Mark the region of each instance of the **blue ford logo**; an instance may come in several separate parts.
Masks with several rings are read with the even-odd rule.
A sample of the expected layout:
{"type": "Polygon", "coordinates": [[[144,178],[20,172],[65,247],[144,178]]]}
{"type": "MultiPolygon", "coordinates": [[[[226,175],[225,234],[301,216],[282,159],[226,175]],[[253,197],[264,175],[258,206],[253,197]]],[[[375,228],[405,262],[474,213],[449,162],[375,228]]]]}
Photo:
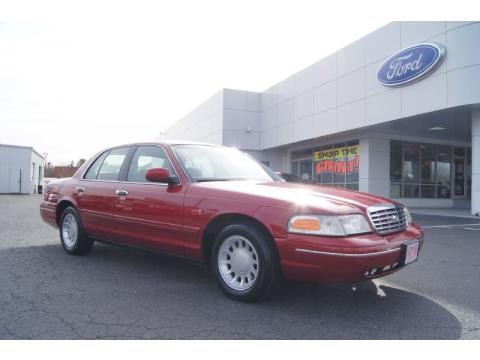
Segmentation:
{"type": "Polygon", "coordinates": [[[432,72],[442,61],[445,54],[445,50],[441,45],[430,43],[420,44],[401,50],[389,58],[382,64],[377,73],[377,80],[382,84],[386,86],[403,86],[417,81],[432,72]]]}

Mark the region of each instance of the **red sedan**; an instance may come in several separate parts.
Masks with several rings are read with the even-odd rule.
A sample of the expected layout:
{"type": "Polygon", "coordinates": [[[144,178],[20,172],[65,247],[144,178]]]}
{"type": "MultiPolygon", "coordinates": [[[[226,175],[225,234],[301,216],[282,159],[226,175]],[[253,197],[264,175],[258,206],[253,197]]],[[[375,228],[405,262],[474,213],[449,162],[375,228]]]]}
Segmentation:
{"type": "Polygon", "coordinates": [[[209,264],[222,290],[234,300],[253,301],[271,294],[283,278],[303,281],[322,282],[332,281],[355,282],[383,276],[398,270],[417,259],[423,240],[423,231],[414,223],[406,207],[387,199],[364,193],[316,185],[288,183],[284,181],[272,171],[239,150],[220,146],[185,142],[145,143],[120,146],[102,151],[82,166],[73,177],[48,184],[39,210],[44,221],[60,229],[61,242],[67,253],[77,255],[88,254],[95,240],[148,249],[201,261],[209,264]]]}

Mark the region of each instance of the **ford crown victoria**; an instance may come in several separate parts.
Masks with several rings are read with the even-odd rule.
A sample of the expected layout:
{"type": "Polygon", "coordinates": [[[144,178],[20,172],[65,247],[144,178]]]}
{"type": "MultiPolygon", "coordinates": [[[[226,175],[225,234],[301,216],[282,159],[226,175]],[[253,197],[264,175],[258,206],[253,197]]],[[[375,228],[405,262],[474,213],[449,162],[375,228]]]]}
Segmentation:
{"type": "Polygon", "coordinates": [[[391,200],[359,192],[317,185],[286,182],[271,170],[239,150],[222,146],[185,142],[125,144],[102,151],[88,161],[70,178],[48,183],[39,212],[46,222],[59,229],[61,242],[66,252],[75,255],[87,255],[95,241],[148,249],[208,263],[220,287],[231,298],[243,301],[253,301],[271,295],[283,279],[316,282],[356,282],[388,275],[416,260],[423,243],[423,231],[413,221],[406,207],[391,200]]]}

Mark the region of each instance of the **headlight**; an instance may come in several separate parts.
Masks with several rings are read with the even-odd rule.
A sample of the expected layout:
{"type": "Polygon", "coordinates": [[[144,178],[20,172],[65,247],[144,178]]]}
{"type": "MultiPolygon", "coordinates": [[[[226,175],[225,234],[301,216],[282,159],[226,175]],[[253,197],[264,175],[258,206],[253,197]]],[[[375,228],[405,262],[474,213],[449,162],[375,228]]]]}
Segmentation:
{"type": "Polygon", "coordinates": [[[367,221],[363,215],[359,214],[353,215],[328,216],[324,215],[296,215],[291,218],[288,224],[288,232],[293,233],[330,236],[343,236],[355,234],[372,232],[371,229],[367,221]]]}
{"type": "Polygon", "coordinates": [[[403,207],[403,210],[405,218],[406,224],[407,226],[411,224],[412,224],[413,220],[412,221],[412,217],[408,209],[406,208],[408,207],[403,207]]]}

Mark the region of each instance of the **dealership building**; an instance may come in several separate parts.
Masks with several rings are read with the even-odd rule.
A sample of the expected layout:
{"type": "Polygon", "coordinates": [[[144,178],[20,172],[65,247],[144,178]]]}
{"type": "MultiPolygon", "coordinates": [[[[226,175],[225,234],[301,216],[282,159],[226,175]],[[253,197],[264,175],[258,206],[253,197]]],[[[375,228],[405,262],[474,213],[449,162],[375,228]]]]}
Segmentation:
{"type": "Polygon", "coordinates": [[[394,22],[383,27],[261,92],[223,89],[173,125],[156,139],[183,139],[235,146],[248,152],[275,170],[291,173],[299,177],[302,181],[363,191],[395,199],[409,206],[470,209],[472,214],[480,213],[480,45],[480,22],[394,22]]]}

